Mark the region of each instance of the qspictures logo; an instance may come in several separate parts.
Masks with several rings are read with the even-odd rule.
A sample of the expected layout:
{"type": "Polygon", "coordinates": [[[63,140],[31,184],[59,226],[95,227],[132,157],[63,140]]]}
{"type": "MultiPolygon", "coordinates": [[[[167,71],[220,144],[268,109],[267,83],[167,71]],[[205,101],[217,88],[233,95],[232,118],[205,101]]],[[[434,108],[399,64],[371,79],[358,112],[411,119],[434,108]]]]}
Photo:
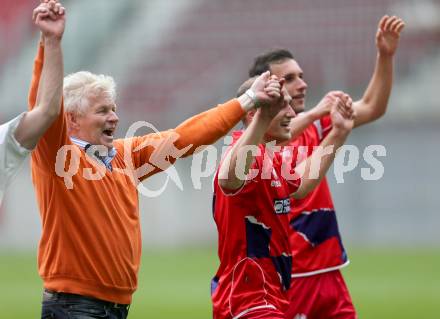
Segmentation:
{"type": "MultiPolygon", "coordinates": [[[[171,180],[182,192],[184,188],[178,171],[173,164],[175,160],[184,156],[194,145],[189,145],[179,150],[175,145],[180,135],[173,131],[164,133],[158,131],[152,124],[140,120],[131,125],[124,139],[123,155],[124,168],[114,167],[113,171],[127,175],[141,194],[148,197],[157,197],[163,193],[171,180]],[[144,177],[162,171],[167,175],[163,186],[156,190],[148,189],[141,181],[144,177]],[[149,147],[149,158],[137,168],[133,161],[133,153],[141,152],[149,147]],[[137,131],[142,128],[151,129],[153,133],[145,136],[139,145],[134,146],[132,142],[137,131]]],[[[317,146],[311,150],[306,146],[279,146],[273,141],[266,144],[265,153],[261,155],[261,148],[254,145],[248,145],[239,150],[239,154],[235,171],[236,176],[242,179],[251,180],[260,174],[262,179],[270,179],[273,166],[274,153],[280,153],[282,157],[281,174],[285,180],[296,180],[305,174],[305,165],[300,165],[311,151],[319,155],[314,157],[310,164],[309,178],[318,178],[322,157],[335,151],[333,145],[325,147],[317,146]],[[245,173],[246,157],[250,153],[256,156],[263,156],[263,168],[261,172],[256,169],[252,169],[245,173]]],[[[344,145],[338,149],[332,168],[328,173],[333,173],[337,183],[344,183],[344,176],[360,167],[361,178],[366,181],[375,181],[382,178],[385,170],[383,164],[378,157],[386,157],[386,148],[382,145],[370,145],[362,150],[354,145],[344,145]],[[363,165],[359,164],[362,155],[363,165]]],[[[56,174],[63,179],[67,189],[74,189],[73,177],[80,173],[85,180],[95,181],[104,178],[107,168],[97,157],[103,158],[108,155],[109,149],[101,145],[90,147],[86,153],[86,160],[93,168],[80,167],[81,151],[75,144],[62,146],[57,153],[55,168],[56,174]]],[[[192,189],[201,190],[202,180],[208,178],[212,179],[220,162],[232,143],[232,137],[226,136],[223,140],[223,145],[220,150],[212,145],[206,145],[195,148],[190,171],[192,189]]]]}

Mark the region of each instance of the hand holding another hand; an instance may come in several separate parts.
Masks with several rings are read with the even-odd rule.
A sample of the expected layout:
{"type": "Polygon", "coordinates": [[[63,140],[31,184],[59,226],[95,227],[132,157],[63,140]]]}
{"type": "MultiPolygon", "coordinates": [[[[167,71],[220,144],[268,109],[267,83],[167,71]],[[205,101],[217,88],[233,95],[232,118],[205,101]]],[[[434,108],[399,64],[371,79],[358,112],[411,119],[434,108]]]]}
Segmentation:
{"type": "Polygon", "coordinates": [[[354,125],[355,113],[352,100],[350,96],[342,92],[338,94],[332,96],[330,115],[332,120],[333,129],[337,132],[346,135],[350,133],[354,125]]]}

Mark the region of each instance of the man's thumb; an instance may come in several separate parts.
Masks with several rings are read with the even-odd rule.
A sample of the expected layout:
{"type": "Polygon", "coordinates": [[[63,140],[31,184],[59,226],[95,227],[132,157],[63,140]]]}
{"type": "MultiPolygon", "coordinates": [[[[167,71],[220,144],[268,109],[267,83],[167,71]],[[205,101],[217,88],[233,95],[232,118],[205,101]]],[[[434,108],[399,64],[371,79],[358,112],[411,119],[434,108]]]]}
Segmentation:
{"type": "Polygon", "coordinates": [[[270,71],[267,71],[261,74],[261,78],[265,81],[269,80],[270,76],[270,71]]]}

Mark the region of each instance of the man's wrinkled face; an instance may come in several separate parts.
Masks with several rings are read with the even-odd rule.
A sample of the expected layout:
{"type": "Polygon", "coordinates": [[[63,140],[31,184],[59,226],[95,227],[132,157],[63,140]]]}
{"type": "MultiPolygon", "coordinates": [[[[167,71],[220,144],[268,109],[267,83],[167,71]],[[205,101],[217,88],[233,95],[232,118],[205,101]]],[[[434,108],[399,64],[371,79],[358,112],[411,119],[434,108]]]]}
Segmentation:
{"type": "Polygon", "coordinates": [[[117,127],[119,119],[116,113],[116,105],[111,99],[103,95],[89,100],[89,106],[84,114],[78,115],[76,119],[77,128],[75,136],[93,145],[103,145],[110,149],[113,147],[114,133],[117,127]]]}
{"type": "Polygon", "coordinates": [[[285,87],[292,98],[292,104],[293,108],[296,113],[300,113],[304,111],[305,107],[305,100],[307,85],[303,78],[303,72],[299,65],[294,59],[288,59],[280,63],[272,63],[270,66],[270,72],[280,78],[285,78],[285,87]]]}

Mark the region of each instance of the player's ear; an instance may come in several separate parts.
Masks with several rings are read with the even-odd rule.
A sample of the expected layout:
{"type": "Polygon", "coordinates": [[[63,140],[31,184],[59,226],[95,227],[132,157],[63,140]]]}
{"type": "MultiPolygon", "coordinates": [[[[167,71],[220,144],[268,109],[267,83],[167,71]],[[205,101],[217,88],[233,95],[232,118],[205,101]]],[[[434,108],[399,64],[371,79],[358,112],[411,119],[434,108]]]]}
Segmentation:
{"type": "Polygon", "coordinates": [[[249,111],[248,111],[244,117],[243,120],[243,122],[245,126],[246,128],[252,120],[257,110],[253,109],[249,111]]]}
{"type": "Polygon", "coordinates": [[[78,115],[74,113],[70,112],[66,112],[68,124],[70,128],[71,129],[78,130],[79,128],[78,115]]]}

